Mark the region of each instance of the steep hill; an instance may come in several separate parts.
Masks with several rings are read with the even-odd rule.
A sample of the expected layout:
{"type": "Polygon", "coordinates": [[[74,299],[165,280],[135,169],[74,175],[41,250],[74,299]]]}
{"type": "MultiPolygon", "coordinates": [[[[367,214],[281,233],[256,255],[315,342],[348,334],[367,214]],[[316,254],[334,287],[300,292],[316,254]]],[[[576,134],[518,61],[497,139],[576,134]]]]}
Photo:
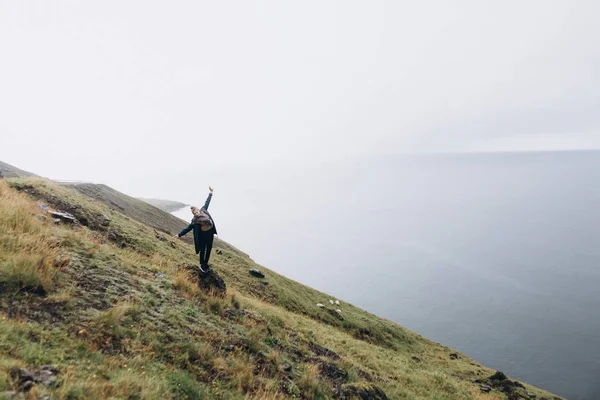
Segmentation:
{"type": "MultiPolygon", "coordinates": [[[[198,262],[191,245],[158,232],[174,232],[167,213],[157,209],[140,208],[126,196],[106,187],[64,186],[39,178],[0,180],[0,385],[0,398],[9,396],[8,391],[29,389],[28,398],[91,399],[264,399],[287,398],[324,399],[328,398],[417,399],[503,399],[507,396],[496,389],[484,394],[474,379],[485,381],[495,372],[457,352],[342,301],[339,306],[329,302],[330,297],[258,265],[242,253],[221,241],[212,261],[213,267],[226,281],[229,293],[223,297],[199,289],[197,276],[188,266],[198,262]],[[46,364],[58,369],[57,384],[28,384],[19,368],[33,370],[46,364]],[[72,213],[80,224],[55,223],[39,205],[48,203],[48,208],[72,213]],[[260,268],[267,277],[260,280],[249,274],[249,268],[260,268]]],[[[554,398],[548,393],[528,385],[521,390],[541,398],[554,398]]],[[[55,374],[57,370],[46,367],[45,374],[55,374]]]]}

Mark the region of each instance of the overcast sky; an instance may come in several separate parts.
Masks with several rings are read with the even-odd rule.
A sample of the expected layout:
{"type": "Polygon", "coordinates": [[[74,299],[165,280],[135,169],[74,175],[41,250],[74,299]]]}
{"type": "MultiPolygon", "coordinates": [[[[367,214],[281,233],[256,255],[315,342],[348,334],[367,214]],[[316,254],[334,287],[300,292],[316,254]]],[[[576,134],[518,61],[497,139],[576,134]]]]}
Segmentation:
{"type": "Polygon", "coordinates": [[[399,153],[600,148],[600,1],[586,1],[306,1],[0,1],[0,160],[51,178],[113,182],[125,171],[129,178],[210,168],[239,168],[248,164],[280,162],[317,164],[320,160],[399,153]]]}

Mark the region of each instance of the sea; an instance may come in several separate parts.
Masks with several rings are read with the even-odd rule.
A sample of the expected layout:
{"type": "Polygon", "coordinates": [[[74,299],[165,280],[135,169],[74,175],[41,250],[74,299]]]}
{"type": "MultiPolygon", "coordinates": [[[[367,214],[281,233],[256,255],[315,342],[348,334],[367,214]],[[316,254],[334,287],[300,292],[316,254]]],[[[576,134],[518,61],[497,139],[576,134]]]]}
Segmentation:
{"type": "MultiPolygon", "coordinates": [[[[396,322],[432,340],[457,349],[489,367],[572,400],[600,399],[600,151],[568,151],[564,152],[414,155],[368,157],[317,163],[308,160],[302,165],[265,165],[250,167],[191,171],[171,183],[183,191],[177,200],[203,205],[209,184],[216,188],[210,209],[222,238],[250,255],[256,262],[300,282],[396,322]]],[[[188,207],[173,213],[187,221],[191,215],[188,207]]]]}

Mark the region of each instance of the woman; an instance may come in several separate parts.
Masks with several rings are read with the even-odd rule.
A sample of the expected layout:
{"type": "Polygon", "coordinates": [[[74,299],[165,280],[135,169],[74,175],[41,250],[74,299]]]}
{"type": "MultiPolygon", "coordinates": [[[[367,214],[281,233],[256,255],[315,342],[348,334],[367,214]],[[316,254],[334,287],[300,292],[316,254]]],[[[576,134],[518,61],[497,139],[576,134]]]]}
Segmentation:
{"type": "Polygon", "coordinates": [[[203,207],[199,209],[194,206],[191,207],[191,211],[194,216],[190,224],[176,235],[179,239],[193,229],[195,249],[196,254],[200,254],[199,258],[200,262],[200,269],[203,274],[209,271],[209,266],[208,264],[215,234],[217,234],[216,225],[215,227],[214,221],[207,210],[211,201],[213,193],[213,188],[209,187],[210,192],[206,201],[203,207]]]}

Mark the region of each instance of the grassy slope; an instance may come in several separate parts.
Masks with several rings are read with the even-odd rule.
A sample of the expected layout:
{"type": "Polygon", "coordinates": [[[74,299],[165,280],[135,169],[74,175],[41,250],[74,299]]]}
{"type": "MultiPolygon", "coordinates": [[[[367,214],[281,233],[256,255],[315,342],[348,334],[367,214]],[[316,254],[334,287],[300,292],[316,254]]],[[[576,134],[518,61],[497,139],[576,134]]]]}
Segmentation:
{"type": "MultiPolygon", "coordinates": [[[[222,242],[222,255],[214,255],[213,266],[227,281],[229,294],[223,299],[200,291],[184,266],[197,262],[192,246],[181,241],[157,237],[154,229],[73,190],[41,179],[31,178],[0,182],[0,376],[0,392],[15,387],[8,375],[9,367],[54,364],[62,370],[60,387],[51,389],[34,388],[33,396],[50,392],[59,399],[91,398],[216,399],[330,398],[341,385],[377,384],[392,399],[503,399],[500,393],[483,394],[469,379],[488,376],[493,372],[461,354],[459,360],[449,360],[450,349],[350,305],[342,303],[343,322],[328,311],[316,308],[316,302],[327,304],[328,296],[266,269],[268,286],[248,274],[248,268],[257,266],[248,257],[222,242]],[[73,228],[38,219],[39,207],[30,196],[60,202],[82,214],[89,227],[73,228]],[[108,225],[95,224],[94,216],[105,214],[111,219],[108,225]],[[293,367],[290,373],[282,371],[285,363],[293,367]]],[[[529,386],[537,395],[552,398],[549,394],[529,386]]]]}
{"type": "Polygon", "coordinates": [[[130,217],[144,222],[148,225],[158,230],[166,232],[176,232],[186,225],[182,220],[169,214],[146,202],[123,194],[105,185],[85,183],[69,185],[78,191],[109,206],[110,208],[130,217]]]}

